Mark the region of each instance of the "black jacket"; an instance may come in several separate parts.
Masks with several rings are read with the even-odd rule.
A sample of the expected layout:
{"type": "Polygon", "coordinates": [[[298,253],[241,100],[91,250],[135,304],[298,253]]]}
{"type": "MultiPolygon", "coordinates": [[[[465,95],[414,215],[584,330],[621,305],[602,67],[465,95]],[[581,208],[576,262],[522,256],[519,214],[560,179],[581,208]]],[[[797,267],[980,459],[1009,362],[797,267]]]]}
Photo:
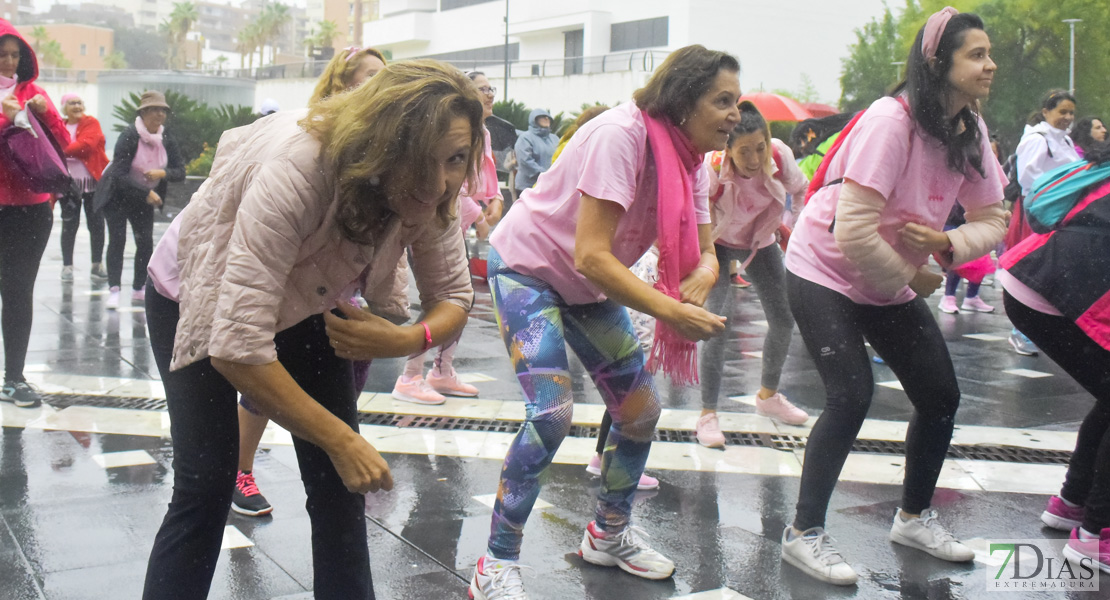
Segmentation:
{"type": "MultiPolygon", "coordinates": [[[[101,210],[111,202],[128,195],[145,197],[148,192],[145,188],[136,185],[129,177],[131,166],[140,142],[140,135],[133,124],[122,132],[116,142],[112,161],[103,174],[100,182],[97,187],[94,203],[95,210],[101,210]]],[[[166,177],[159,181],[154,190],[164,201],[166,197],[168,182],[180,182],[185,180],[185,169],[182,157],[173,137],[168,132],[163,134],[163,142],[167,155],[166,177]]]]}

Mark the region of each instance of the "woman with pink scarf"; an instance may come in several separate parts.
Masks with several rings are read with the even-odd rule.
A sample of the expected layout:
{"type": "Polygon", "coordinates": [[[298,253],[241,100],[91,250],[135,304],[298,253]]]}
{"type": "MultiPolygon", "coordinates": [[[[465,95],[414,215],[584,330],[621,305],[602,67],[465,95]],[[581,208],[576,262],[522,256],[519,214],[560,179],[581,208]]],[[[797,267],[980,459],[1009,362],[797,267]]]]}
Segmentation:
{"type": "Polygon", "coordinates": [[[94,204],[96,209],[104,213],[108,231],[107,265],[109,294],[105,307],[111,310],[119,308],[119,301],[127,223],[130,222],[136,247],[132,285],[132,303],[137,306],[143,305],[147,266],[153,250],[154,207],[162,208],[169,181],[179,182],[185,179],[184,163],[174,140],[165,134],[164,124],[170,111],[163,94],[156,91],[147,91],[142,94],[135,123],[121,133],[116,143],[112,162],[101,177],[111,184],[98,186],[94,204]]]}
{"type": "Polygon", "coordinates": [[[508,449],[495,504],[487,553],[477,563],[470,589],[472,598],[526,600],[518,562],[524,526],[538,496],[543,475],[571,426],[573,400],[566,345],[571,347],[593,379],[613,420],[601,464],[601,487],[594,519],[586,528],[578,553],[589,563],[616,567],[645,579],[668,579],[675,563],[651,547],[630,522],[632,498],[646,462],[661,409],[652,373],[660,369],[679,385],[697,380],[697,342],[722,332],[724,319],[701,308],[719,275],[711,235],[707,176],[700,166],[705,152],[724,149],[729,133],[739,121],[739,65],[735,57],[696,45],[674,51],[630,102],[606,112],[583,126],[566,146],[559,161],[523,194],[490,238],[489,283],[500,330],[525,396],[526,420],[508,449]],[[649,357],[641,350],[625,307],[654,316],[658,325],[649,357]],[[660,280],[653,286],[637,278],[628,268],[658,239],[660,280]]]}

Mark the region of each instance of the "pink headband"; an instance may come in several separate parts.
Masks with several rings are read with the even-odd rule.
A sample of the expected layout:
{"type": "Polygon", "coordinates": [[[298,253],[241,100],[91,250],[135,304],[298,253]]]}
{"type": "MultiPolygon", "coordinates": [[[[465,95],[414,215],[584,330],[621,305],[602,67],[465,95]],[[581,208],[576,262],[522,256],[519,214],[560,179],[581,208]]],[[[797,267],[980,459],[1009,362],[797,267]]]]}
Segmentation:
{"type": "Polygon", "coordinates": [[[348,53],[344,60],[348,63],[356,54],[362,50],[362,48],[355,46],[351,46],[343,49],[346,51],[348,51],[348,53]]]}
{"type": "Polygon", "coordinates": [[[930,16],[924,28],[922,39],[922,53],[927,60],[935,57],[938,46],[948,23],[953,16],[959,14],[957,10],[949,6],[937,12],[930,16]]]}

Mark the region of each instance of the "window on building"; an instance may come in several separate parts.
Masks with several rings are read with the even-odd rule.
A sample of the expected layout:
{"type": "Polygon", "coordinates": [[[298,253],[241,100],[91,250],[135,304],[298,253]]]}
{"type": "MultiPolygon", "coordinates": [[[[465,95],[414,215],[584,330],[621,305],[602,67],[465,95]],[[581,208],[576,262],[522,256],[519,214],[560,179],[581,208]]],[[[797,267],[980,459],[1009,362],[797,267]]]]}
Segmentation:
{"type": "MultiPolygon", "coordinates": [[[[425,56],[421,58],[430,58],[443,61],[461,63],[455,66],[468,69],[478,64],[499,63],[505,61],[505,45],[498,45],[489,47],[425,56]]],[[[509,45],[509,60],[519,60],[519,42],[509,45]]]]}
{"type": "Polygon", "coordinates": [[[584,29],[575,30],[564,32],[564,56],[566,59],[564,62],[564,75],[580,74],[583,72],[584,36],[584,29]]]}
{"type": "Polygon", "coordinates": [[[657,18],[611,24],[611,52],[617,52],[638,49],[664,46],[668,45],[669,16],[657,18]]]}
{"type": "Polygon", "coordinates": [[[106,55],[106,49],[104,46],[100,46],[99,49],[99,56],[101,57],[105,57],[106,55]]]}
{"type": "Polygon", "coordinates": [[[87,45],[85,44],[81,44],[80,47],[80,55],[82,56],[86,56],[87,54],[87,45]]]}
{"type": "Polygon", "coordinates": [[[444,11],[480,4],[492,2],[497,0],[441,0],[440,5],[441,5],[440,10],[444,11]]]}

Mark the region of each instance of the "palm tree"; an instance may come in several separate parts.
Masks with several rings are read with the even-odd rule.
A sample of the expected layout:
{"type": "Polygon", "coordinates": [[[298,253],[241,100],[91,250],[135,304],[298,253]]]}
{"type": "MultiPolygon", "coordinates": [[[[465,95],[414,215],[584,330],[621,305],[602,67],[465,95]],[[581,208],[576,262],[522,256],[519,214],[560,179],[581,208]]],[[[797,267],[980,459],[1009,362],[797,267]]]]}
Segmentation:
{"type": "Polygon", "coordinates": [[[50,36],[45,27],[41,25],[33,27],[31,32],[31,36],[34,41],[32,45],[35,52],[37,54],[41,52],[42,45],[50,40],[50,36]]]}
{"type": "Polygon", "coordinates": [[[316,35],[316,45],[323,47],[330,47],[334,44],[334,39],[340,35],[339,27],[334,21],[326,20],[319,23],[319,29],[316,35]]]}
{"type": "Polygon", "coordinates": [[[263,39],[271,44],[271,64],[275,64],[278,50],[278,42],[281,38],[283,29],[291,22],[293,18],[288,6],[280,2],[264,5],[259,20],[259,26],[263,33],[263,39]]]}
{"type": "Polygon", "coordinates": [[[125,69],[129,66],[123,53],[119,50],[115,50],[106,56],[103,61],[103,67],[106,69],[125,69]]]}
{"type": "Polygon", "coordinates": [[[170,14],[167,29],[169,34],[173,38],[171,43],[175,44],[177,48],[175,53],[180,63],[179,68],[183,68],[187,59],[185,46],[188,34],[191,30],[192,26],[199,17],[198,8],[190,1],[186,0],[185,2],[175,2],[173,10],[170,14]]]}

